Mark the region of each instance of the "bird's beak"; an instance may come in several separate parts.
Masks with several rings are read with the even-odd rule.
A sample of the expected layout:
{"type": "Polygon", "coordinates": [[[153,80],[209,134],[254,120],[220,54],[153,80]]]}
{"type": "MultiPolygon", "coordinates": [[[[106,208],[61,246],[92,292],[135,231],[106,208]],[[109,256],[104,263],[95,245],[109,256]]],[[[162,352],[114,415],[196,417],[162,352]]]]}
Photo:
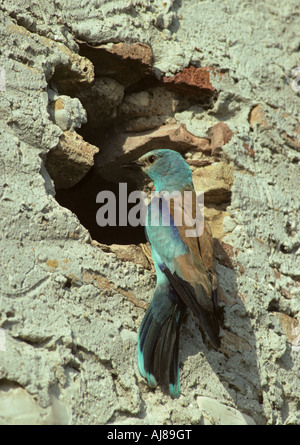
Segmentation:
{"type": "Polygon", "coordinates": [[[124,164],[120,167],[125,168],[140,169],[143,165],[143,163],[138,160],[133,160],[135,161],[132,161],[127,164],[124,164]]]}

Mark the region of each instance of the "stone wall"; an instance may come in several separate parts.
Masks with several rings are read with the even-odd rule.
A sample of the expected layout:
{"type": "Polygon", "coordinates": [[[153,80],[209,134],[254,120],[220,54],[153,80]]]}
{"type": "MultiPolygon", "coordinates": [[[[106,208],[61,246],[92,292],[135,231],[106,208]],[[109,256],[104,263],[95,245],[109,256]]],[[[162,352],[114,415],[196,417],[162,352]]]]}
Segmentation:
{"type": "Polygon", "coordinates": [[[30,2],[4,0],[0,6],[0,90],[1,180],[0,369],[0,424],[73,424],[299,424],[299,352],[300,348],[299,303],[300,258],[299,217],[300,102],[295,67],[300,65],[297,0],[259,2],[202,0],[93,1],[65,0],[30,2]],[[201,335],[197,321],[189,313],[182,330],[180,352],[182,396],[174,401],[159,388],[150,390],[138,373],[136,358],[137,331],[156,284],[149,248],[141,228],[102,228],[96,225],[96,194],[105,188],[117,192],[119,182],[128,182],[129,189],[151,190],[152,184],[121,169],[121,165],[156,147],[179,150],[192,167],[196,189],[205,191],[205,212],[214,233],[222,317],[222,349],[212,350],[201,335]]]}

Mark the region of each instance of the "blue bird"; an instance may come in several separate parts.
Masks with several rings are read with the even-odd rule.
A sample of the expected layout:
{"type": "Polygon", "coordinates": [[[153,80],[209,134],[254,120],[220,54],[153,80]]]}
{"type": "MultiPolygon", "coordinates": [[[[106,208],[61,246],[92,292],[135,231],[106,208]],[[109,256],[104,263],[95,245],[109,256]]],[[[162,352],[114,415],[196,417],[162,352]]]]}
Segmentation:
{"type": "MultiPolygon", "coordinates": [[[[147,380],[150,387],[155,387],[159,384],[167,388],[173,398],[178,398],[180,394],[179,369],[179,360],[178,355],[180,328],[188,307],[199,320],[201,329],[206,332],[214,347],[220,348],[219,325],[217,311],[217,282],[213,252],[213,245],[212,236],[208,225],[204,221],[204,230],[201,236],[187,236],[185,223],[176,225],[176,203],[154,195],[148,207],[145,227],[147,239],[150,243],[153,262],[155,267],[157,282],[152,301],[142,321],[138,335],[138,367],[141,374],[147,380]]],[[[164,149],[150,151],[133,163],[138,166],[152,179],[156,192],[179,192],[182,197],[185,191],[190,191],[195,198],[195,193],[190,168],[181,155],[173,150],[164,149]]],[[[192,200],[193,215],[195,215],[195,199],[192,200]]],[[[184,212],[185,198],[180,210],[184,212]]]]}

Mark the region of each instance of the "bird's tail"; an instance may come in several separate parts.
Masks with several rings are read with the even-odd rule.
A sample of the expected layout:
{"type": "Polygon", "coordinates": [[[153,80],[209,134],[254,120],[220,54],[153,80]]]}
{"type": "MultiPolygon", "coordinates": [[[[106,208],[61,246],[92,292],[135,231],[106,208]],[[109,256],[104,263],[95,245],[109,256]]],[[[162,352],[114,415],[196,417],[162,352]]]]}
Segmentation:
{"type": "Polygon", "coordinates": [[[170,393],[173,398],[178,398],[180,394],[179,371],[179,367],[178,352],[180,328],[185,309],[180,304],[172,288],[168,285],[166,290],[166,286],[158,286],[155,291],[153,299],[145,315],[140,327],[138,337],[138,366],[141,374],[148,382],[151,387],[155,387],[158,383],[164,387],[168,387],[170,393]]]}

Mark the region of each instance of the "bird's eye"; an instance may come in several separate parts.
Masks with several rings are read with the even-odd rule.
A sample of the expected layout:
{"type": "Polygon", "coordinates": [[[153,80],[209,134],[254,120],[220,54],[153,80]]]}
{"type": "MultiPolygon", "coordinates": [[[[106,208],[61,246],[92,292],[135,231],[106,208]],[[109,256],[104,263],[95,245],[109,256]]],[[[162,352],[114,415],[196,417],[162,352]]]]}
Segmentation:
{"type": "Polygon", "coordinates": [[[156,156],[152,155],[148,158],[148,162],[151,164],[153,164],[155,162],[156,158],[156,156]]]}

